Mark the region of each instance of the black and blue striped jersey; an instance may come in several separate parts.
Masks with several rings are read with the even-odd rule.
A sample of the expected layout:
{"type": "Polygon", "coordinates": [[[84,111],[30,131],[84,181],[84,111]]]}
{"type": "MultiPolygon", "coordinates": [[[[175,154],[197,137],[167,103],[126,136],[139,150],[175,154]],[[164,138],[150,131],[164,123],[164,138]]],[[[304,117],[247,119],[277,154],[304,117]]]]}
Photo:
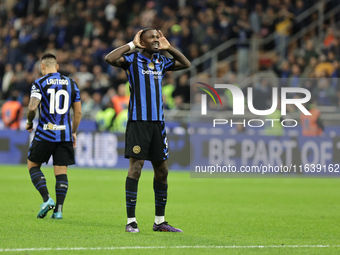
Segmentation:
{"type": "Polygon", "coordinates": [[[58,72],[48,74],[34,81],[31,88],[31,96],[40,99],[39,111],[40,113],[38,127],[37,125],[34,139],[38,141],[63,142],[73,141],[72,134],[70,114],[70,110],[72,106],[72,103],[80,101],[80,95],[79,90],[74,80],[62,75],[58,72]]]}
{"type": "Polygon", "coordinates": [[[130,85],[130,92],[131,92],[129,105],[128,120],[151,121],[164,121],[162,91],[162,80],[167,70],[175,64],[175,60],[159,54],[153,54],[153,59],[150,59],[137,52],[122,55],[126,62],[122,67],[126,72],[130,85]]]}

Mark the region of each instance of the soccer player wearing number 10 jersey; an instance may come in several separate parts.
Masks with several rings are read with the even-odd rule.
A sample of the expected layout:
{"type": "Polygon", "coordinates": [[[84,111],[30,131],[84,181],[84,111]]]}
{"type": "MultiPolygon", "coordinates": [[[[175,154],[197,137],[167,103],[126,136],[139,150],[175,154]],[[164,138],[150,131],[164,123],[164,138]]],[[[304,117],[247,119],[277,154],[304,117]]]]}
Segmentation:
{"type": "Polygon", "coordinates": [[[75,164],[74,153],[74,149],[76,146],[76,133],[81,120],[81,104],[79,90],[75,82],[71,79],[57,72],[59,68],[56,58],[53,54],[46,54],[42,56],[40,66],[43,77],[34,81],[31,88],[31,95],[28,108],[26,130],[33,132],[33,120],[39,108],[39,120],[32,143],[31,143],[28,155],[27,163],[32,182],[43,198],[43,202],[36,218],[43,218],[47,215],[48,211],[54,209],[51,219],[62,219],[62,209],[68,188],[67,167],[69,165],[75,164]],[[48,162],[51,156],[53,156],[54,173],[56,178],[56,183],[55,187],[56,195],[56,204],[50,196],[46,184],[46,179],[40,168],[43,162],[48,162]],[[70,110],[72,107],[74,112],[73,116],[72,125],[71,124],[70,110]]]}

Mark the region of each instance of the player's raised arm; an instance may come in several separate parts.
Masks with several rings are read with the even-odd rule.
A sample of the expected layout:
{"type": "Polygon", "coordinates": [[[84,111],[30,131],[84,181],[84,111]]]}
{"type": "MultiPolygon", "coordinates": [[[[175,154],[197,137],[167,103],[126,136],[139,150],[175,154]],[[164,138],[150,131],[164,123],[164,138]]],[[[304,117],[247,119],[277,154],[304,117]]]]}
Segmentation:
{"type": "Polygon", "coordinates": [[[117,67],[123,67],[123,66],[126,62],[123,56],[123,54],[137,47],[138,48],[146,48],[143,46],[141,46],[140,41],[140,36],[143,30],[140,30],[135,36],[133,41],[118,48],[112,51],[107,55],[105,57],[105,61],[111,65],[117,67]]]}
{"type": "Polygon", "coordinates": [[[160,30],[158,30],[159,36],[159,41],[160,45],[159,49],[162,50],[166,50],[174,57],[175,61],[175,64],[168,70],[173,71],[185,69],[190,67],[191,65],[190,61],[179,51],[173,47],[172,47],[168,41],[164,36],[160,30]]]}
{"type": "Polygon", "coordinates": [[[78,128],[78,127],[80,123],[82,114],[81,107],[81,101],[80,101],[72,103],[72,107],[74,112],[74,114],[72,122],[72,131],[73,143],[73,147],[75,148],[77,143],[76,142],[77,138],[76,135],[78,128]]]}

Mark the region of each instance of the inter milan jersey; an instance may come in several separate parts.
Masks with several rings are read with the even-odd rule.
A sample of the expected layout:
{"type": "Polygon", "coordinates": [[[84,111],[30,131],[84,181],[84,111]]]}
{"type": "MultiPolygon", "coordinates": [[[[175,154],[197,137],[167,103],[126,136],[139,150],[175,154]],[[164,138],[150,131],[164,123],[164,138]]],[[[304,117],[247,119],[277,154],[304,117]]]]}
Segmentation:
{"type": "Polygon", "coordinates": [[[80,95],[79,90],[74,80],[64,76],[57,72],[48,74],[39,79],[35,80],[31,88],[31,97],[35,97],[41,100],[39,107],[40,114],[38,127],[37,125],[34,139],[39,141],[62,142],[73,141],[72,135],[70,115],[70,110],[72,103],[80,101],[80,95]]]}
{"type": "Polygon", "coordinates": [[[124,54],[123,56],[127,63],[122,67],[125,69],[130,85],[130,90],[131,94],[130,97],[128,119],[130,120],[153,121],[164,121],[162,94],[162,80],[167,70],[175,64],[175,60],[158,54],[153,54],[153,58],[152,60],[139,53],[133,52],[135,53],[124,54]]]}

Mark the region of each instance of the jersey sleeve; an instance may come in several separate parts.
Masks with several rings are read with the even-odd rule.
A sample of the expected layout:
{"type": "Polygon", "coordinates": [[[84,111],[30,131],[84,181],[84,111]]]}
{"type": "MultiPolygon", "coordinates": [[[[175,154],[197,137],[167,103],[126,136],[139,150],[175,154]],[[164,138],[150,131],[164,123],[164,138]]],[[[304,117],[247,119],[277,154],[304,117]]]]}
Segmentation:
{"type": "Polygon", "coordinates": [[[42,97],[40,86],[35,82],[34,82],[31,87],[31,93],[30,97],[34,97],[39,99],[40,101],[42,97]]]}
{"type": "Polygon", "coordinates": [[[80,96],[80,92],[78,87],[74,80],[72,80],[72,81],[74,88],[74,94],[72,98],[73,98],[73,102],[77,102],[81,101],[80,96]]]}
{"type": "Polygon", "coordinates": [[[126,70],[127,70],[133,61],[135,53],[134,55],[134,51],[133,53],[123,54],[123,56],[121,57],[123,57],[125,61],[123,65],[122,66],[123,69],[126,70]]]}
{"type": "Polygon", "coordinates": [[[168,58],[164,56],[161,58],[163,58],[164,66],[165,71],[169,70],[171,67],[175,65],[175,59],[171,58],[168,58]]]}

